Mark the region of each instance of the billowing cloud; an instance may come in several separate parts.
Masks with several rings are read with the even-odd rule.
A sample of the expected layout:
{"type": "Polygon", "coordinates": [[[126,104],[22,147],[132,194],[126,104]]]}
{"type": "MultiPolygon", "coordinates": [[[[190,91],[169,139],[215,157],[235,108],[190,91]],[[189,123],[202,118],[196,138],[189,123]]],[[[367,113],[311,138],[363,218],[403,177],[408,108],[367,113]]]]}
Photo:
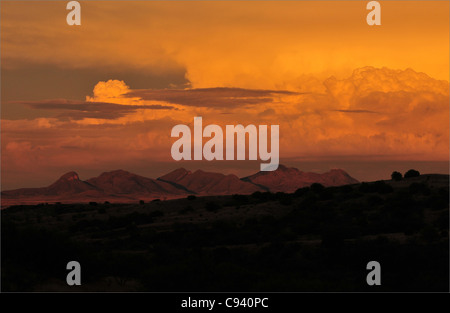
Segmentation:
{"type": "Polygon", "coordinates": [[[10,173],[24,173],[37,170],[45,172],[62,172],[76,169],[90,171],[100,168],[106,170],[120,168],[147,170],[149,164],[156,165],[171,162],[170,148],[175,139],[170,137],[171,128],[179,123],[191,126],[194,116],[202,116],[204,125],[215,124],[224,127],[231,124],[280,125],[280,160],[288,158],[316,159],[329,158],[359,158],[428,161],[449,160],[449,96],[448,83],[411,70],[402,71],[380,68],[366,67],[355,71],[345,79],[328,78],[315,88],[318,92],[301,93],[285,91],[261,90],[250,90],[238,88],[218,88],[175,90],[134,90],[123,82],[118,81],[100,82],[86,101],[55,100],[23,103],[36,109],[57,111],[60,116],[26,120],[2,120],[2,168],[10,173]],[[63,118],[66,113],[71,119],[63,118]]]}
{"type": "Polygon", "coordinates": [[[83,20],[81,27],[70,27],[65,23],[66,3],[58,1],[3,1],[1,10],[2,30],[2,66],[13,68],[35,64],[52,64],[64,68],[112,68],[116,70],[134,70],[152,72],[172,72],[176,69],[184,69],[193,88],[224,87],[235,87],[259,89],[294,89],[296,80],[304,82],[303,75],[308,74],[322,78],[337,74],[341,79],[354,69],[368,65],[404,69],[410,67],[441,79],[449,78],[448,12],[449,4],[445,1],[388,1],[383,4],[383,26],[376,29],[365,24],[366,7],[362,1],[266,1],[256,4],[251,1],[135,1],[81,1],[83,20]]]}
{"type": "MultiPolygon", "coordinates": [[[[302,147],[304,155],[321,155],[326,151],[331,154],[342,155],[354,154],[369,155],[386,154],[396,158],[409,158],[439,159],[444,160],[448,158],[449,103],[449,91],[448,82],[433,79],[425,74],[409,70],[402,71],[383,68],[366,67],[354,71],[352,75],[342,80],[331,78],[324,81],[327,92],[323,95],[310,97],[298,103],[301,108],[306,101],[305,110],[298,109],[299,115],[289,126],[292,134],[302,143],[302,147]],[[312,110],[315,114],[304,115],[312,110]]],[[[294,138],[285,142],[289,144],[294,138]]]]}
{"type": "Polygon", "coordinates": [[[383,1],[383,26],[373,28],[365,23],[366,3],[358,1],[265,1],[257,4],[249,1],[82,1],[82,26],[72,27],[65,23],[66,3],[61,1],[3,1],[1,12],[2,79],[2,128],[2,184],[5,189],[14,179],[18,185],[23,181],[31,182],[40,175],[53,178],[65,170],[96,171],[123,168],[141,173],[170,161],[171,128],[177,124],[191,125],[194,116],[202,116],[204,124],[280,125],[280,158],[384,158],[407,160],[449,160],[449,86],[447,80],[449,76],[449,3],[445,1],[383,1]],[[76,100],[39,100],[55,98],[76,100]]]}
{"type": "Polygon", "coordinates": [[[130,90],[129,86],[126,85],[124,81],[118,80],[109,80],[105,82],[101,81],[97,83],[93,90],[93,97],[86,96],[86,101],[102,101],[105,99],[116,99],[125,94],[129,92],[130,90]]]}

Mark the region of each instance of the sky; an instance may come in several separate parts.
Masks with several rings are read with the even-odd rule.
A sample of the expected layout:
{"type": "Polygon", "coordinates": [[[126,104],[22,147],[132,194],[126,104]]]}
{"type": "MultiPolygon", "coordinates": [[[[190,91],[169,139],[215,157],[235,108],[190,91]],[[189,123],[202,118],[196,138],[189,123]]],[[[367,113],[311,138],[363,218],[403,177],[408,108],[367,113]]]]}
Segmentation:
{"type": "Polygon", "coordinates": [[[366,1],[81,1],[81,26],[69,26],[66,22],[66,1],[2,1],[0,6],[1,22],[1,190],[48,185],[67,171],[77,171],[83,180],[109,170],[124,169],[149,177],[157,177],[181,166],[191,169],[200,168],[243,176],[259,171],[259,161],[173,161],[170,152],[174,139],[170,137],[172,127],[178,124],[192,125],[195,116],[203,116],[203,124],[232,125],[280,125],[280,162],[303,170],[323,172],[339,166],[359,180],[386,179],[393,170],[406,170],[412,165],[421,171],[448,173],[449,141],[449,3],[445,1],[381,1],[381,26],[369,26],[366,22],[366,1]]]}

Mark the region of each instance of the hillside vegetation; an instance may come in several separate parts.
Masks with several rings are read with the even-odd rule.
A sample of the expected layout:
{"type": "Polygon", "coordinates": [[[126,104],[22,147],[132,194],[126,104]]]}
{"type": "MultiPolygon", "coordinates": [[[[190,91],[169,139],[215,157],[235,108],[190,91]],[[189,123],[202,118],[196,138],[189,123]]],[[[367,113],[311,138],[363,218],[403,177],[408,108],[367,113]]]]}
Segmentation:
{"type": "Polygon", "coordinates": [[[84,204],[46,204],[10,207],[2,211],[2,291],[274,291],[448,291],[449,263],[449,205],[448,175],[423,175],[399,181],[382,181],[326,188],[318,183],[299,189],[293,193],[256,192],[250,195],[215,196],[201,197],[191,196],[181,199],[162,201],[143,201],[133,204],[96,203],[84,204]],[[82,286],[70,287],[66,285],[66,263],[72,260],[80,262],[82,270],[82,286]],[[371,286],[366,285],[367,262],[377,260],[382,267],[382,286],[371,286]]]}

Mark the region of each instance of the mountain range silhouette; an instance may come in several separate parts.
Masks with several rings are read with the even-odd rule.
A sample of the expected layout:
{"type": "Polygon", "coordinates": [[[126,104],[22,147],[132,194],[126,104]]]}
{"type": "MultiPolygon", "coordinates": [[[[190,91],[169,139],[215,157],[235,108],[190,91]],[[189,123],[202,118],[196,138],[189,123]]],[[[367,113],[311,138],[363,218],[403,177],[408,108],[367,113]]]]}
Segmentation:
{"type": "Polygon", "coordinates": [[[92,178],[82,181],[76,172],[66,173],[50,186],[38,188],[24,188],[12,190],[1,191],[2,205],[23,204],[41,202],[52,202],[56,201],[69,203],[95,201],[132,202],[139,200],[168,199],[184,197],[188,195],[209,196],[218,195],[251,194],[257,191],[283,192],[290,193],[298,189],[315,183],[319,183],[325,186],[336,186],[359,183],[359,182],[343,170],[337,168],[322,174],[301,171],[296,168],[289,168],[281,164],[277,170],[268,172],[261,172],[242,178],[232,174],[226,175],[221,173],[209,172],[198,170],[194,172],[181,168],[175,170],[156,179],[148,178],[122,170],[116,170],[103,173],[97,177],[92,178]]]}

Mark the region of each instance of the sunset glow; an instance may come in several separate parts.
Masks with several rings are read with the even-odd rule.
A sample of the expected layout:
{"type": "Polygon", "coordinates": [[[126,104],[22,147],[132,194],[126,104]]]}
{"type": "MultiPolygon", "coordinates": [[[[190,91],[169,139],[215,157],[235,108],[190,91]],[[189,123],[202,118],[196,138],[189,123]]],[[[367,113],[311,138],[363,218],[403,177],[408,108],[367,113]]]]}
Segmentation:
{"type": "MultiPolygon", "coordinates": [[[[82,26],[67,26],[65,1],[1,1],[2,189],[47,185],[61,174],[73,170],[88,176],[119,168],[143,173],[154,177],[181,166],[171,158],[171,128],[178,124],[192,125],[194,116],[201,116],[205,124],[230,125],[280,125],[279,145],[280,163],[296,164],[299,169],[305,161],[322,162],[319,170],[336,167],[336,161],[441,162],[434,170],[448,173],[449,144],[449,3],[444,1],[382,1],[382,26],[366,25],[366,1],[257,1],[80,1],[82,12],[82,26]]],[[[225,162],[213,164],[223,171],[244,175],[259,170],[259,162],[247,164],[225,162]]],[[[350,174],[361,180],[375,177],[363,164],[350,174]]],[[[208,161],[192,162],[192,167],[202,167],[208,161]]]]}

